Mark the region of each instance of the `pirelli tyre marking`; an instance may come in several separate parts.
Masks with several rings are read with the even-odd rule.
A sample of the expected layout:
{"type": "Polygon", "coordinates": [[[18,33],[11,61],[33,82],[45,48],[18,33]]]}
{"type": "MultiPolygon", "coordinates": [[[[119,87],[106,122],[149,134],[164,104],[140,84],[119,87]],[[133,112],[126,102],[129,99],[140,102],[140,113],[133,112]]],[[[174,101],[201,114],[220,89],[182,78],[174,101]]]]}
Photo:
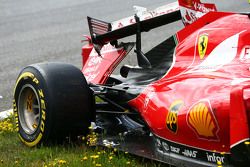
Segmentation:
{"type": "Polygon", "coordinates": [[[19,136],[22,141],[22,142],[31,147],[37,145],[41,140],[42,139],[45,127],[46,113],[46,106],[44,92],[42,88],[40,88],[39,81],[35,76],[35,75],[30,72],[23,72],[25,73],[21,74],[16,83],[15,90],[18,94],[13,96],[15,96],[15,98],[13,104],[13,106],[16,122],[18,128],[19,134],[19,136]]]}

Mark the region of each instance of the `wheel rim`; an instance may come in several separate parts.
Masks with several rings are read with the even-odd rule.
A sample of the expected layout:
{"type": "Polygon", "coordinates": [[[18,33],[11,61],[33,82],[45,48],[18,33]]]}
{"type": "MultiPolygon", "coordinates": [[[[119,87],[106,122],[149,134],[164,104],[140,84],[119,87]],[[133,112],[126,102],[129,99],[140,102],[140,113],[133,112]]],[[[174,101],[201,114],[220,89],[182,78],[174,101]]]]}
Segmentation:
{"type": "Polygon", "coordinates": [[[18,102],[19,118],[20,124],[25,133],[29,134],[33,134],[37,129],[40,122],[41,117],[40,110],[40,104],[39,100],[38,95],[35,89],[32,85],[28,84],[27,84],[23,86],[21,90],[18,98],[18,102]]]}

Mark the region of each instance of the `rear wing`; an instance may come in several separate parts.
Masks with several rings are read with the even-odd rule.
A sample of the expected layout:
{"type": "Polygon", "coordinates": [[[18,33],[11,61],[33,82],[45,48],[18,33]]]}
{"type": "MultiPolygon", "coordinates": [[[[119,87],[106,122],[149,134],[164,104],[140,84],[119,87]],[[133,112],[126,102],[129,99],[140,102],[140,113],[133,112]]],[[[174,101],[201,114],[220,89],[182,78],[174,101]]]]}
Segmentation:
{"type": "Polygon", "coordinates": [[[133,16],[128,17],[124,19],[119,20],[112,23],[110,23],[89,17],[87,17],[89,26],[90,33],[92,38],[92,41],[94,44],[103,45],[109,42],[110,42],[129,36],[143,32],[145,32],[158,27],[177,21],[181,19],[181,16],[179,7],[178,2],[176,2],[158,8],[152,11],[147,11],[146,8],[136,6],[134,7],[137,11],[137,13],[133,16]]]}
{"type": "Polygon", "coordinates": [[[185,26],[191,24],[201,17],[205,14],[211,11],[217,11],[215,4],[203,3],[199,0],[179,0],[176,2],[159,7],[154,10],[148,12],[146,8],[134,6],[136,13],[135,15],[110,23],[89,17],[87,17],[88,19],[89,28],[92,39],[93,44],[103,45],[109,42],[116,40],[139,33],[140,32],[144,32],[182,19],[185,26]]]}
{"type": "Polygon", "coordinates": [[[211,4],[205,4],[200,2],[200,0],[178,0],[178,2],[172,3],[158,8],[152,11],[147,11],[147,9],[142,7],[135,6],[136,14],[132,16],[110,23],[89,17],[87,17],[91,36],[92,42],[97,53],[101,56],[100,49],[101,51],[102,46],[110,42],[111,45],[117,46],[117,40],[126,37],[136,34],[136,51],[139,66],[145,68],[151,68],[151,64],[141,50],[141,32],[149,31],[150,30],[182,19],[185,26],[195,21],[206,13],[210,11],[215,11],[216,9],[215,5],[211,4]],[[192,14],[191,20],[188,20],[187,14],[192,14]]]}

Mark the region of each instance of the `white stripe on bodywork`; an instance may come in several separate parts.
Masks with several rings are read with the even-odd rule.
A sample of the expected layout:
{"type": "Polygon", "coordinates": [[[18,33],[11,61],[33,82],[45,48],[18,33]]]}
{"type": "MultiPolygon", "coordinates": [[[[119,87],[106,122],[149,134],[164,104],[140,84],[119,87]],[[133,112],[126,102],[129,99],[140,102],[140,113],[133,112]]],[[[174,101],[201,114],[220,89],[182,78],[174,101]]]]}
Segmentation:
{"type": "Polygon", "coordinates": [[[247,81],[250,81],[250,78],[233,78],[232,83],[231,81],[231,85],[237,85],[247,81]]]}
{"type": "Polygon", "coordinates": [[[247,138],[243,139],[235,143],[230,146],[231,149],[239,144],[250,140],[250,138],[247,138]]]}
{"type": "Polygon", "coordinates": [[[238,44],[239,36],[243,31],[241,32],[236,34],[228,38],[219,44],[207,57],[202,63],[193,69],[188,71],[188,73],[192,72],[210,72],[215,71],[219,69],[224,65],[228,64],[234,60],[237,55],[238,44]]]}

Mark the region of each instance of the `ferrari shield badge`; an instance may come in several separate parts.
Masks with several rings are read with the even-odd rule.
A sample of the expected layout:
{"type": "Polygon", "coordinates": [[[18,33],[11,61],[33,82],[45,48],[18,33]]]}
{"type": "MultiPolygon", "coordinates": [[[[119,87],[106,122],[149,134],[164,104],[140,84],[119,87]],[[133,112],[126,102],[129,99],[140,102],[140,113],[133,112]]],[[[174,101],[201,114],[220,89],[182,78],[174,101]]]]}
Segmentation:
{"type": "Polygon", "coordinates": [[[178,125],[178,113],[183,105],[183,101],[179,100],[175,101],[174,101],[171,105],[169,109],[169,111],[167,117],[166,123],[167,129],[169,129],[171,132],[176,133],[177,133],[178,125]]]}
{"type": "Polygon", "coordinates": [[[207,34],[203,34],[199,36],[198,43],[198,50],[200,58],[201,59],[203,59],[206,53],[208,44],[208,35],[207,34]]]}

